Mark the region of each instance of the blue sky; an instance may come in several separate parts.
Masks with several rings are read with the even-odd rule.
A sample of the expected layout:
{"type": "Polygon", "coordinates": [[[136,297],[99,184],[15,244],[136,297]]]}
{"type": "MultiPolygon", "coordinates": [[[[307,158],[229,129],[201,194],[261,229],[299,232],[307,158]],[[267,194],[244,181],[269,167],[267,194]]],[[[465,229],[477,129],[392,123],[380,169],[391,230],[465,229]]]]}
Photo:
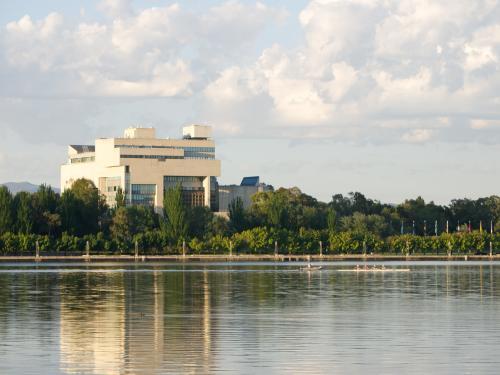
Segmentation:
{"type": "Polygon", "coordinates": [[[393,203],[419,195],[444,204],[455,197],[476,197],[499,193],[500,93],[500,6],[498,0],[470,1],[402,0],[220,1],[100,0],[92,1],[30,1],[0,2],[0,181],[48,182],[58,187],[59,165],[65,161],[67,143],[91,143],[95,137],[120,135],[130,125],[155,126],[161,136],[176,137],[185,123],[213,124],[222,168],[221,183],[238,183],[243,175],[261,175],[263,180],[275,186],[296,187],[327,202],[332,194],[360,191],[373,198],[393,203]]]}

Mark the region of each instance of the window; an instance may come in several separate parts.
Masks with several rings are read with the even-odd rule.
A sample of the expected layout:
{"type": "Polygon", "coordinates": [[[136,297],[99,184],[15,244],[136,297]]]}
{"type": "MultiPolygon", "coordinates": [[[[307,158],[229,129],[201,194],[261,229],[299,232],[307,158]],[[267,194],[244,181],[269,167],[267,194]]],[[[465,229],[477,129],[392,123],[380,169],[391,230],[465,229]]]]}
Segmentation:
{"type": "Polygon", "coordinates": [[[181,186],[183,203],[186,205],[191,207],[196,206],[203,206],[205,202],[205,194],[203,184],[204,177],[192,176],[164,176],[164,190],[166,191],[170,188],[174,188],[180,184],[181,186]]]}
{"type": "Polygon", "coordinates": [[[156,184],[132,184],[131,187],[132,204],[135,205],[153,206],[155,202],[156,192],[156,184]]]}
{"type": "Polygon", "coordinates": [[[176,156],[156,155],[122,155],[119,157],[124,158],[144,159],[163,159],[161,160],[170,159],[183,159],[183,157],[181,156],[176,156]]]}
{"type": "Polygon", "coordinates": [[[199,147],[177,146],[168,146],[146,145],[115,145],[115,148],[146,149],[169,149],[184,150],[184,156],[171,156],[149,155],[121,155],[122,158],[144,158],[159,159],[163,158],[172,159],[215,159],[215,147],[199,147]]]}
{"type": "Polygon", "coordinates": [[[71,158],[71,164],[81,163],[94,162],[95,160],[95,156],[91,156],[91,157],[71,158]]]}

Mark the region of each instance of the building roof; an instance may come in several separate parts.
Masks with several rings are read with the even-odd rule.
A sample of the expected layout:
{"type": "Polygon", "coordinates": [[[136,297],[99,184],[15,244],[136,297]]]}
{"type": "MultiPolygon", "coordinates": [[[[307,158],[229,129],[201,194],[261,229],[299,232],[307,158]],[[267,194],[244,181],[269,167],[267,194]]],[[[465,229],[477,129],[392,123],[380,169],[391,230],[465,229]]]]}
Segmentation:
{"type": "Polygon", "coordinates": [[[93,145],[69,145],[78,153],[96,152],[95,151],[95,146],[93,145]]]}
{"type": "Polygon", "coordinates": [[[248,177],[244,177],[241,182],[240,186],[258,186],[259,184],[259,180],[260,180],[259,176],[250,176],[248,177]]]}

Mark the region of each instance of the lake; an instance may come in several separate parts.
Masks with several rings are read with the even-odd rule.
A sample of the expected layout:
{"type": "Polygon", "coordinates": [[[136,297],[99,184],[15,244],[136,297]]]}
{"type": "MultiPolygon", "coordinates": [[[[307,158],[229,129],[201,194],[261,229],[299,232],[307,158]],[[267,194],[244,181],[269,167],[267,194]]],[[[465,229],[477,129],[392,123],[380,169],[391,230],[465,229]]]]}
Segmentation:
{"type": "Polygon", "coordinates": [[[353,269],[355,262],[322,263],[322,269],[314,272],[300,272],[301,263],[226,263],[20,264],[0,264],[0,374],[158,374],[162,373],[317,374],[498,374],[500,363],[500,262],[384,262],[386,268],[410,268],[410,272],[342,272],[341,269],[353,269]]]}

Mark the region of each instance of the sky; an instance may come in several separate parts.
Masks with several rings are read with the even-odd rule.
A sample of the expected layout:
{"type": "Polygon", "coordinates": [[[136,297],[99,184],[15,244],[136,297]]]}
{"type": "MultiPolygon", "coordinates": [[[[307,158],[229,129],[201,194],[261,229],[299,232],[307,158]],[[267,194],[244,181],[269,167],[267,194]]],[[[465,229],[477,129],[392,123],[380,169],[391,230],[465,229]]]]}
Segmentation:
{"type": "Polygon", "coordinates": [[[59,166],[66,161],[67,144],[92,144],[95,138],[120,136],[124,128],[135,125],[156,127],[159,137],[179,137],[182,126],[193,123],[213,125],[218,157],[222,162],[221,184],[239,183],[243,176],[256,175],[276,187],[297,187],[323,201],[329,201],[332,194],[359,191],[369,197],[394,204],[418,196],[446,205],[452,198],[476,198],[500,193],[500,0],[304,0],[244,1],[187,0],[183,1],[149,0],[22,0],[0,2],[0,182],[21,181],[59,185],[59,166]]]}

